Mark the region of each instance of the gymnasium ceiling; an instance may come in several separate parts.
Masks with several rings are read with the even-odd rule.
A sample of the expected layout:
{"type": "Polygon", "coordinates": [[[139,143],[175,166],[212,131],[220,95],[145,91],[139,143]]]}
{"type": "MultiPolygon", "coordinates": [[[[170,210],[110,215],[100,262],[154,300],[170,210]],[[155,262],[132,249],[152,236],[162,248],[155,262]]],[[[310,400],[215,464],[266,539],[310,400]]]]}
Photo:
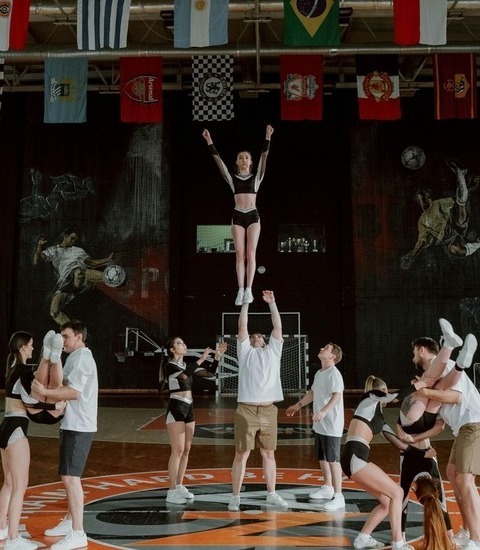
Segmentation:
{"type": "Polygon", "coordinates": [[[326,89],[355,87],[355,54],[391,53],[399,55],[402,96],[412,96],[420,87],[432,87],[431,53],[480,52],[480,0],[453,0],[448,2],[447,45],[440,47],[399,47],[393,42],[392,0],[340,0],[342,38],[340,47],[312,49],[286,48],[283,44],[283,0],[233,0],[229,2],[229,43],[224,46],[211,48],[177,49],[173,47],[173,0],[132,0],[128,36],[127,49],[84,52],[77,51],[76,38],[76,0],[32,0],[27,49],[5,52],[5,92],[43,91],[43,62],[48,56],[71,57],[89,55],[89,90],[104,93],[118,93],[118,56],[159,55],[164,58],[164,90],[188,90],[191,86],[191,55],[208,53],[233,55],[235,60],[234,87],[246,96],[254,96],[264,90],[279,88],[279,55],[287,53],[318,53],[324,55],[324,80],[326,89]]]}

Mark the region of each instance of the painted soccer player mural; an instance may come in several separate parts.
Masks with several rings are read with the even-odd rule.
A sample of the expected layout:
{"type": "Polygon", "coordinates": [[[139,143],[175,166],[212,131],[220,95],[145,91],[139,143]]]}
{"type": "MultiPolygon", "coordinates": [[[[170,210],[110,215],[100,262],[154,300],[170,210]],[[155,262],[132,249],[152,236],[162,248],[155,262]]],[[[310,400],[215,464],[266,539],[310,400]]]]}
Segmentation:
{"type": "Polygon", "coordinates": [[[411,268],[418,255],[430,246],[443,246],[447,253],[457,257],[465,257],[473,254],[480,249],[480,239],[470,242],[469,227],[470,218],[468,212],[470,193],[478,188],[480,177],[472,177],[473,187],[468,187],[466,178],[467,168],[457,161],[447,160],[447,166],[455,173],[457,186],[455,196],[433,200],[430,190],[423,189],[416,192],[415,199],[423,211],[418,221],[418,239],[413,249],[401,258],[401,268],[407,270],[411,268]]]}
{"type": "MultiPolygon", "coordinates": [[[[101,269],[114,263],[114,252],[101,259],[92,259],[83,248],[75,246],[80,233],[74,228],[68,228],[63,231],[60,243],[44,248],[48,241],[42,234],[37,239],[32,264],[37,265],[43,262],[50,262],[55,272],[57,279],[50,305],[50,315],[55,321],[60,326],[70,319],[62,309],[77,296],[90,289],[98,282],[107,282],[101,269]]],[[[117,286],[123,283],[124,278],[119,277],[118,280],[112,281],[110,286],[117,286]]]]}

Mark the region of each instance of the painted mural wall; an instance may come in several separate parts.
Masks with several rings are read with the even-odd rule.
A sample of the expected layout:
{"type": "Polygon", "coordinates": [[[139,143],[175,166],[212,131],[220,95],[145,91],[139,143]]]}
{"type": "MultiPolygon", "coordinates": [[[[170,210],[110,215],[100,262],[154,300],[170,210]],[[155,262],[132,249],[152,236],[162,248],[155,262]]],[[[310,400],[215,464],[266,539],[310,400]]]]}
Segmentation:
{"type": "MultiPolygon", "coordinates": [[[[413,375],[411,340],[423,335],[439,338],[438,317],[447,317],[462,336],[477,331],[480,320],[479,266],[480,258],[480,157],[477,151],[478,121],[433,121],[432,97],[427,91],[402,101],[403,119],[397,122],[358,122],[354,92],[346,91],[326,98],[323,122],[280,122],[278,97],[271,93],[254,100],[236,100],[235,121],[208,124],[219,152],[230,163],[239,149],[249,149],[258,158],[266,123],[275,126],[266,174],[257,199],[263,226],[256,261],[266,269],[256,276],[253,312],[266,311],[259,297],[262,287],[275,290],[281,311],[302,313],[302,333],[308,334],[310,369],[315,371],[319,347],[332,340],[346,351],[340,367],[347,387],[361,387],[370,373],[383,377],[392,388],[407,384],[413,375]],[[287,253],[289,228],[298,233],[302,227],[321,228],[322,253],[287,253]]],[[[221,330],[222,313],[235,311],[235,254],[198,252],[198,226],[229,225],[234,201],[230,191],[220,177],[201,136],[205,124],[192,122],[188,94],[165,95],[165,122],[161,125],[123,125],[118,122],[118,98],[95,95],[89,98],[88,123],[80,125],[44,125],[42,97],[32,94],[9,94],[2,107],[5,153],[9,160],[3,172],[5,211],[2,227],[6,236],[2,249],[1,313],[5,321],[4,349],[10,333],[23,328],[32,332],[38,353],[44,333],[66,317],[84,320],[90,332],[89,343],[98,361],[101,388],[120,390],[156,388],[159,357],[144,355],[155,347],[140,338],[140,354],[120,355],[135,349],[135,327],[161,346],[170,334],[180,334],[192,349],[212,345],[221,330]],[[65,249],[72,257],[62,263],[54,253],[65,249]]]]}

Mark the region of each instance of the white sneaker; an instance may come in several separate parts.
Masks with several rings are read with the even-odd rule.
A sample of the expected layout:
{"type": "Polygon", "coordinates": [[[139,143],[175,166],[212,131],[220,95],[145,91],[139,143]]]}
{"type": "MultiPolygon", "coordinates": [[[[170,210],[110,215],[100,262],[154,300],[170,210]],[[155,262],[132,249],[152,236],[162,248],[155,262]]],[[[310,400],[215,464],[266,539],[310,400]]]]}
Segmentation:
{"type": "Polygon", "coordinates": [[[195,495],[188,490],[185,486],[181,485],[178,485],[177,484],[176,489],[177,494],[186,499],[193,499],[195,495]]]}
{"type": "Polygon", "coordinates": [[[173,504],[187,504],[187,500],[184,496],[180,495],[176,489],[174,490],[168,490],[167,493],[166,501],[173,504]]]}
{"type": "Polygon", "coordinates": [[[0,540],[6,539],[8,535],[8,525],[4,528],[0,528],[0,540]]]}
{"type": "Polygon", "coordinates": [[[343,495],[339,494],[340,495],[335,495],[331,500],[324,503],[322,503],[322,510],[332,511],[342,509],[346,508],[345,507],[345,500],[343,495]]]}
{"type": "Polygon", "coordinates": [[[74,549],[86,547],[88,543],[86,535],[84,531],[72,531],[62,539],[51,546],[51,550],[74,550],[74,549]]]}
{"type": "Polygon", "coordinates": [[[353,540],[353,547],[358,550],[369,549],[377,549],[382,548],[386,545],[378,541],[371,536],[369,536],[365,539],[359,535],[353,540]]]}
{"type": "Polygon", "coordinates": [[[239,289],[235,300],[235,305],[237,306],[241,306],[243,303],[244,293],[244,289],[239,289]]]}
{"type": "Polygon", "coordinates": [[[393,541],[392,543],[392,550],[415,550],[414,547],[413,547],[405,542],[402,546],[396,547],[395,548],[393,541]]]}
{"type": "Polygon", "coordinates": [[[477,340],[475,336],[470,333],[465,337],[464,344],[457,358],[456,363],[457,367],[465,369],[468,368],[472,365],[473,356],[477,348],[477,340]]]}
{"type": "Polygon", "coordinates": [[[478,541],[474,541],[470,539],[462,548],[464,550],[478,550],[480,546],[480,542],[478,541]]]}
{"type": "Polygon", "coordinates": [[[56,333],[54,330],[49,330],[45,335],[43,340],[43,344],[42,357],[47,360],[50,360],[51,352],[51,345],[54,337],[56,333]]]}
{"type": "Polygon", "coordinates": [[[56,333],[53,338],[51,344],[51,348],[50,361],[53,365],[59,362],[63,349],[63,338],[60,333],[56,333]]]}
{"type": "Polygon", "coordinates": [[[282,508],[288,508],[288,504],[279,494],[275,492],[272,492],[267,494],[266,502],[268,504],[282,508]]]}
{"type": "Polygon", "coordinates": [[[31,541],[24,538],[19,535],[16,539],[7,539],[4,545],[4,549],[13,550],[33,550],[37,549],[39,545],[31,541]]]}
{"type": "Polygon", "coordinates": [[[452,349],[459,347],[463,344],[463,340],[457,335],[456,335],[450,322],[444,318],[440,318],[439,323],[442,330],[443,346],[452,349]]]}
{"type": "Polygon", "coordinates": [[[238,495],[233,495],[230,500],[229,504],[228,505],[228,510],[231,511],[239,511],[240,509],[240,496],[238,495]]]}
{"type": "Polygon", "coordinates": [[[455,534],[453,538],[456,545],[460,547],[463,547],[467,545],[470,539],[470,535],[469,531],[468,531],[462,527],[461,527],[457,533],[455,534]]]}
{"type": "Polygon", "coordinates": [[[254,300],[252,292],[250,288],[246,288],[244,293],[243,300],[243,304],[249,304],[253,302],[254,300]]]}
{"type": "Polygon", "coordinates": [[[323,499],[328,500],[332,499],[334,495],[334,491],[333,487],[325,485],[323,485],[316,491],[309,494],[309,498],[312,499],[323,499]]]}
{"type": "Polygon", "coordinates": [[[56,527],[49,529],[45,530],[44,534],[47,536],[66,536],[72,532],[72,520],[68,519],[65,516],[59,523],[56,527]]]}

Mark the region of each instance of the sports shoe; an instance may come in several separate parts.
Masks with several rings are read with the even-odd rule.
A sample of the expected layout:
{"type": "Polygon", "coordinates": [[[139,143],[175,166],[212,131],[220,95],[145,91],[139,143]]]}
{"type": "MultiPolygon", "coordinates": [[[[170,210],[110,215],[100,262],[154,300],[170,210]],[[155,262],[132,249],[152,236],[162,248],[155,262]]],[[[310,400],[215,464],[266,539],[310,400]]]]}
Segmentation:
{"type": "Polygon", "coordinates": [[[167,493],[166,501],[173,504],[187,504],[187,500],[184,496],[180,495],[176,489],[174,490],[168,490],[167,493]]]}
{"type": "Polygon", "coordinates": [[[470,539],[470,535],[469,531],[468,531],[462,527],[461,527],[457,533],[455,534],[453,538],[456,545],[460,547],[463,547],[467,545],[470,539]]]}
{"type": "Polygon", "coordinates": [[[38,548],[37,544],[31,541],[24,538],[19,535],[14,539],[8,539],[5,541],[4,548],[6,550],[34,550],[38,548]]]}
{"type": "Polygon", "coordinates": [[[49,330],[45,335],[43,341],[43,346],[42,357],[47,360],[50,360],[51,354],[51,349],[53,338],[54,337],[56,333],[54,330],[49,330]]]}
{"type": "Polygon", "coordinates": [[[353,542],[353,547],[358,550],[369,549],[376,549],[383,548],[385,545],[381,542],[375,539],[371,535],[366,538],[361,536],[362,535],[357,535],[353,542]]]}
{"type": "Polygon", "coordinates": [[[243,304],[244,294],[244,289],[239,289],[235,300],[235,305],[240,306],[243,304]]]}
{"type": "Polygon", "coordinates": [[[266,503],[277,507],[284,508],[288,508],[288,504],[279,494],[275,492],[272,492],[267,494],[266,503]]]}
{"type": "Polygon", "coordinates": [[[229,504],[228,505],[228,510],[231,511],[239,511],[240,509],[240,496],[238,495],[233,495],[230,500],[229,504]]]}
{"type": "Polygon", "coordinates": [[[325,485],[323,485],[316,491],[309,494],[309,498],[312,499],[323,499],[328,500],[332,499],[334,495],[334,491],[333,487],[325,485]]]}
{"type": "Polygon", "coordinates": [[[87,537],[84,531],[72,531],[62,539],[51,546],[51,550],[72,550],[85,547],[88,545],[87,537]]]}
{"type": "Polygon", "coordinates": [[[54,364],[58,363],[61,357],[63,349],[63,338],[60,333],[56,333],[53,337],[51,344],[50,362],[54,364]]]}
{"type": "Polygon", "coordinates": [[[460,368],[465,369],[470,367],[472,363],[473,356],[477,348],[477,340],[475,336],[470,333],[465,337],[464,344],[458,356],[456,361],[456,365],[460,368]]]}
{"type": "Polygon", "coordinates": [[[322,510],[332,511],[342,509],[346,508],[345,507],[345,500],[343,495],[339,494],[333,497],[333,499],[322,504],[322,510]]]}
{"type": "Polygon", "coordinates": [[[0,528],[0,540],[3,540],[7,538],[8,534],[8,525],[4,528],[0,528]]]}
{"type": "Polygon", "coordinates": [[[65,536],[69,534],[72,530],[72,520],[68,519],[65,516],[59,523],[56,527],[49,529],[45,530],[44,534],[47,536],[65,536]]]}
{"type": "Polygon", "coordinates": [[[463,344],[463,340],[457,335],[456,335],[450,322],[444,318],[440,318],[439,323],[442,330],[443,344],[444,347],[452,349],[459,347],[463,344]]]}
{"type": "Polygon", "coordinates": [[[249,304],[253,302],[254,300],[252,292],[250,288],[246,288],[244,293],[243,300],[243,304],[249,304]]]}
{"type": "Polygon", "coordinates": [[[193,499],[195,495],[188,490],[185,486],[181,485],[178,485],[177,484],[176,489],[177,494],[186,499],[193,499]]]}
{"type": "Polygon", "coordinates": [[[395,547],[393,541],[392,543],[392,550],[415,550],[414,547],[413,547],[405,542],[402,546],[399,546],[395,547]]]}
{"type": "Polygon", "coordinates": [[[478,550],[480,547],[480,542],[478,541],[474,541],[470,539],[462,548],[464,550],[478,550]]]}

